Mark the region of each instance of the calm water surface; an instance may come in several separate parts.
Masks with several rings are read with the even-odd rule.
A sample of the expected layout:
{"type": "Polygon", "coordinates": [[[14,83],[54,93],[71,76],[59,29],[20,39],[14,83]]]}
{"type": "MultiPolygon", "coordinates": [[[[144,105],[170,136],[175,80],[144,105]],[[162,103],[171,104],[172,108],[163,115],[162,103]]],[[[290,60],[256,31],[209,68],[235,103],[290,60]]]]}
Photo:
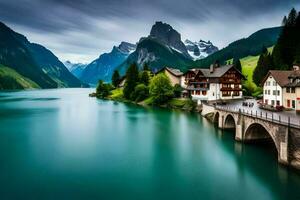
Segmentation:
{"type": "Polygon", "coordinates": [[[229,131],[222,132],[196,114],[189,114],[159,109],[150,109],[108,101],[103,101],[88,97],[89,89],[61,89],[57,90],[46,90],[0,93],[0,199],[139,199],[247,199],[251,200],[286,199],[300,199],[300,176],[298,172],[288,169],[277,164],[277,153],[273,146],[269,146],[249,144],[245,145],[234,141],[234,133],[229,131]]]}

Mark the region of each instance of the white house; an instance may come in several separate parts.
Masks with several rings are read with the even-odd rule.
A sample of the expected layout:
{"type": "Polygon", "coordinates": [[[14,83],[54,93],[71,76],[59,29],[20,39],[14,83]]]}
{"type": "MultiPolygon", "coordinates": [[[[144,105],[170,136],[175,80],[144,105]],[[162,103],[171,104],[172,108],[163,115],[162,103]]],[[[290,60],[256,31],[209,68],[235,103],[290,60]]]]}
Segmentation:
{"type": "Polygon", "coordinates": [[[270,70],[263,80],[262,82],[263,88],[263,103],[267,105],[276,106],[283,106],[283,89],[285,85],[289,83],[289,75],[293,72],[291,71],[290,71],[270,70]]]}

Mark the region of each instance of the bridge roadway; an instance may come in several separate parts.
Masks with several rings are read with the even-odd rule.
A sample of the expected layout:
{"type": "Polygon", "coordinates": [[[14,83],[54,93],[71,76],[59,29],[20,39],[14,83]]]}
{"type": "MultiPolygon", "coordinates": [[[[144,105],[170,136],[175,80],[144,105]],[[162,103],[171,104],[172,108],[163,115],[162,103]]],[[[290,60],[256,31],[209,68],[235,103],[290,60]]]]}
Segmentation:
{"type": "Polygon", "coordinates": [[[220,129],[235,129],[235,140],[243,142],[254,142],[260,140],[272,140],[278,153],[278,159],[279,163],[292,166],[296,168],[300,169],[300,123],[299,118],[286,115],[280,115],[280,113],[265,112],[256,110],[247,109],[243,109],[243,107],[223,106],[215,106],[203,104],[202,111],[202,115],[205,116],[211,115],[213,122],[217,124],[220,129]]]}

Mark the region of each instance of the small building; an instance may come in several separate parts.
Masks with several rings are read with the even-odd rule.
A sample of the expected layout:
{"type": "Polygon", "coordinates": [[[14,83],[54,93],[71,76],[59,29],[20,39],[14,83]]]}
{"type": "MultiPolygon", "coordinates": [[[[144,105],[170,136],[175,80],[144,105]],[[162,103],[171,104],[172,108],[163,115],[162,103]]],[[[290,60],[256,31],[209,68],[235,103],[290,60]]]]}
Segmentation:
{"type": "Polygon", "coordinates": [[[293,70],[288,77],[288,82],[285,86],[283,92],[283,106],[286,108],[295,110],[298,112],[300,112],[300,71],[299,66],[295,66],[294,65],[293,70]]]}
{"type": "Polygon", "coordinates": [[[263,89],[263,103],[266,105],[275,106],[273,107],[279,106],[283,106],[283,88],[289,83],[289,79],[288,78],[290,75],[292,71],[291,71],[290,71],[270,70],[267,74],[262,81],[263,89]]]}
{"type": "Polygon", "coordinates": [[[163,68],[155,74],[162,73],[162,71],[165,75],[169,77],[170,81],[172,86],[175,86],[177,84],[182,85],[183,77],[182,79],[183,74],[184,73],[179,70],[180,69],[169,68],[171,67],[167,67],[163,68]]]}
{"type": "Polygon", "coordinates": [[[200,105],[202,101],[212,102],[224,101],[236,99],[240,99],[243,97],[242,90],[242,79],[245,78],[240,71],[235,68],[234,65],[224,65],[226,66],[211,65],[209,69],[191,69],[187,71],[184,75],[185,82],[186,88],[189,92],[193,100],[196,100],[200,105]]]}

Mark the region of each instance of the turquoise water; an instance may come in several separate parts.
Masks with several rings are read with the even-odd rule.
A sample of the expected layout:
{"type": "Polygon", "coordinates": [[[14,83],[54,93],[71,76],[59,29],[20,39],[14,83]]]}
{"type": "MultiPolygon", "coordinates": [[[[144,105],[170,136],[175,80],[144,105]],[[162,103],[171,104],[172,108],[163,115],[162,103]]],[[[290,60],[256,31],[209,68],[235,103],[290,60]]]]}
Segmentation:
{"type": "Polygon", "coordinates": [[[197,114],[191,114],[160,109],[147,109],[137,106],[89,98],[90,89],[60,89],[56,90],[43,90],[0,93],[0,199],[183,199],[267,199],[300,199],[300,176],[298,172],[281,166],[277,164],[277,153],[275,147],[271,145],[242,144],[234,141],[234,133],[230,131],[222,132],[197,114]]]}

